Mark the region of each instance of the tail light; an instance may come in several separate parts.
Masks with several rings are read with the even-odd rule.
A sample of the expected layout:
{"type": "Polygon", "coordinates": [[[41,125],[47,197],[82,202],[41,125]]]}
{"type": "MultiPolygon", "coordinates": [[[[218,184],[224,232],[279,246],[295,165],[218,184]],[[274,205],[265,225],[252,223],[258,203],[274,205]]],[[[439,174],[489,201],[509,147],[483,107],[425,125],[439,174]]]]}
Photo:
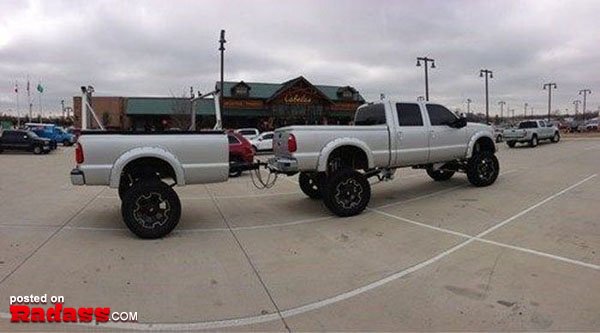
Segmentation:
{"type": "Polygon", "coordinates": [[[292,134],[291,133],[288,137],[288,144],[287,142],[288,151],[291,153],[296,152],[297,148],[297,144],[295,136],[292,134]]]}
{"type": "Polygon", "coordinates": [[[75,155],[77,164],[82,164],[84,161],[84,154],[83,149],[80,143],[78,142],[76,145],[75,155]]]}

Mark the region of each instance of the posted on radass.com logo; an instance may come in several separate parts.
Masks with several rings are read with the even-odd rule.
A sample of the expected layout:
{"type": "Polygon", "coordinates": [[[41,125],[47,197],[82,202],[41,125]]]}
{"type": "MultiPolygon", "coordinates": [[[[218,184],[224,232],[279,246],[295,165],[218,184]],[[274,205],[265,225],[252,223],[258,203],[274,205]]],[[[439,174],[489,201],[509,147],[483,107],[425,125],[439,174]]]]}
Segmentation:
{"type": "Polygon", "coordinates": [[[35,295],[17,295],[9,297],[10,319],[10,323],[87,323],[98,324],[110,322],[137,322],[138,316],[137,311],[113,311],[109,306],[70,306],[66,304],[64,296],[56,295],[35,295]]]}

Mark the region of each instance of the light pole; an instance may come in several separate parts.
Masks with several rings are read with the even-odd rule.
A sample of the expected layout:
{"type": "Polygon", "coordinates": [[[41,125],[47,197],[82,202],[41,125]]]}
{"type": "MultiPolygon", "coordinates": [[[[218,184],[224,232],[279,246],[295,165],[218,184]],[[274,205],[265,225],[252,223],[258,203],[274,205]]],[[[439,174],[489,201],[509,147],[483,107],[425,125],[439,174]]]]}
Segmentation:
{"type": "Polygon", "coordinates": [[[65,116],[65,111],[64,100],[61,100],[61,105],[62,117],[64,120],[65,116]]]}
{"type": "Polygon", "coordinates": [[[467,103],[467,114],[470,114],[470,105],[472,102],[472,100],[468,98],[466,101],[467,103]]]}
{"type": "Polygon", "coordinates": [[[491,70],[485,69],[481,69],[480,72],[480,77],[484,77],[485,75],[485,89],[486,109],[486,123],[489,124],[489,105],[488,82],[488,78],[491,79],[493,78],[493,73],[491,70]]]}
{"type": "Polygon", "coordinates": [[[574,106],[575,117],[577,115],[578,111],[579,105],[581,102],[580,100],[575,100],[572,102],[574,106]]]}
{"type": "Polygon", "coordinates": [[[579,91],[579,95],[582,95],[583,93],[583,121],[585,121],[586,115],[586,99],[588,94],[591,94],[591,90],[589,89],[583,89],[579,91]]]}
{"type": "Polygon", "coordinates": [[[435,64],[434,59],[433,59],[426,57],[418,57],[417,60],[416,66],[419,67],[421,66],[420,60],[424,62],[425,84],[425,100],[429,102],[429,92],[428,73],[428,63],[431,62],[431,68],[434,69],[436,68],[435,64]]]}
{"type": "Polygon", "coordinates": [[[551,92],[553,88],[556,89],[557,89],[557,87],[556,83],[547,83],[543,85],[543,89],[546,90],[548,90],[548,119],[546,120],[550,120],[551,114],[551,92]]]}
{"type": "Polygon", "coordinates": [[[222,114],[223,114],[223,105],[224,83],[224,53],[225,49],[224,44],[226,43],[225,36],[225,30],[221,30],[220,35],[220,39],[219,41],[220,45],[219,49],[220,53],[220,87],[218,96],[220,97],[219,102],[219,108],[222,114]]]}
{"type": "Polygon", "coordinates": [[[504,101],[499,101],[498,103],[500,106],[500,117],[502,121],[503,115],[503,109],[505,104],[506,106],[506,102],[504,101]]]}
{"type": "Polygon", "coordinates": [[[524,120],[527,116],[527,110],[528,104],[526,101],[524,104],[524,120]]]}

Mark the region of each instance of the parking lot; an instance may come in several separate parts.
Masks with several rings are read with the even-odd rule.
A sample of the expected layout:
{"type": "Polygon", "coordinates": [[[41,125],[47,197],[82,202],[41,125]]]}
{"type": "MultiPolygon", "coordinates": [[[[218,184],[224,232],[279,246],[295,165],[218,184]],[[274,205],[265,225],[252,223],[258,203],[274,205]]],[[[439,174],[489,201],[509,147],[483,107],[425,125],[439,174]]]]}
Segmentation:
{"type": "Polygon", "coordinates": [[[87,327],[78,324],[10,325],[8,300],[10,295],[64,295],[68,306],[106,306],[116,311],[138,311],[138,323],[102,323],[98,328],[150,330],[198,330],[202,329],[279,331],[402,330],[598,330],[600,322],[600,138],[578,138],[532,148],[499,146],[500,176],[494,186],[477,188],[470,185],[461,173],[446,182],[433,182],[422,170],[400,169],[393,181],[374,185],[371,203],[363,214],[349,218],[335,218],[319,203],[302,195],[294,177],[281,177],[271,190],[254,189],[249,173],[224,183],[176,188],[183,205],[181,222],[170,236],[157,240],[139,240],[122,224],[117,191],[102,187],[72,187],[67,176],[74,163],[73,148],[61,148],[46,156],[4,153],[0,155],[0,300],[0,330],[80,330],[87,327]]]}

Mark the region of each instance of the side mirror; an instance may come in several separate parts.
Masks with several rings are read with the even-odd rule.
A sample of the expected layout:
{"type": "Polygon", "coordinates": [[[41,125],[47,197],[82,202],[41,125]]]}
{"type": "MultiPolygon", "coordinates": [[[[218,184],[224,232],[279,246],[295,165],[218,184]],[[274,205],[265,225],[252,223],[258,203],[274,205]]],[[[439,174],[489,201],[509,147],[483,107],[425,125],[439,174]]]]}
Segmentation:
{"type": "Polygon", "coordinates": [[[457,119],[453,122],[449,124],[448,125],[453,128],[457,128],[457,129],[465,127],[467,125],[467,121],[466,118],[461,116],[461,117],[457,119]]]}

